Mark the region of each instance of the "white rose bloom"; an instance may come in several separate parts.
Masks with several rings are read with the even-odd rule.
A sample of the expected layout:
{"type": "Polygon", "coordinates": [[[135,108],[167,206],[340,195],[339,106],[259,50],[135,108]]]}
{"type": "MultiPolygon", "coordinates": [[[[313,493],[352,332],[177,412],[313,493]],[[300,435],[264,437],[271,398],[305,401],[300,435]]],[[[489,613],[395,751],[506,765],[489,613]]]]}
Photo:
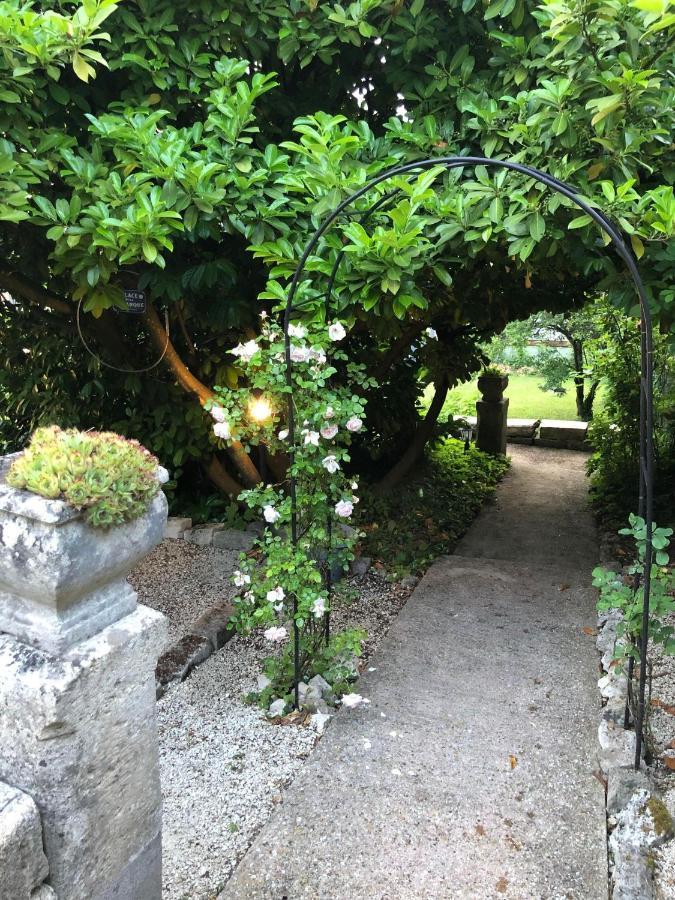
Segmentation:
{"type": "Polygon", "coordinates": [[[320,436],[319,432],[309,430],[305,432],[304,442],[305,446],[311,445],[319,447],[319,442],[320,436]]]}
{"type": "Polygon", "coordinates": [[[263,515],[266,522],[273,524],[280,519],[280,513],[271,505],[266,505],[263,510],[263,515]]]}
{"type": "Polygon", "coordinates": [[[322,461],[322,465],[331,475],[339,471],[340,467],[339,463],[334,455],[327,455],[322,461]]]}
{"type": "Polygon", "coordinates": [[[325,411],[323,416],[327,419],[331,419],[335,416],[335,412],[332,406],[327,406],[325,411]]]}
{"type": "Polygon", "coordinates": [[[335,511],[337,515],[341,517],[346,518],[350,517],[353,511],[353,502],[345,500],[340,500],[335,506],[335,511]]]}
{"type": "Polygon", "coordinates": [[[158,465],[155,471],[155,476],[157,480],[160,484],[166,484],[170,479],[170,475],[168,471],[164,466],[158,465]]]}
{"type": "Polygon", "coordinates": [[[438,336],[436,330],[431,327],[428,327],[425,331],[426,334],[429,338],[434,340],[438,340],[438,336]]]}
{"type": "Polygon", "coordinates": [[[213,427],[214,434],[221,439],[227,440],[231,438],[231,431],[230,426],[228,422],[216,422],[213,427]]]}
{"type": "Polygon", "coordinates": [[[310,356],[310,352],[308,348],[295,345],[291,345],[290,352],[290,359],[294,362],[298,362],[300,363],[309,361],[310,356]]]}
{"type": "Polygon", "coordinates": [[[264,636],[267,640],[275,642],[283,641],[289,636],[286,628],[282,626],[276,627],[273,626],[264,631],[264,636]]]}
{"type": "Polygon", "coordinates": [[[343,340],[346,336],[346,331],[341,322],[336,322],[329,326],[328,333],[329,336],[332,341],[339,341],[343,340]]]}
{"type": "Polygon", "coordinates": [[[247,584],[250,584],[251,580],[250,574],[249,575],[238,570],[239,571],[235,571],[233,578],[235,586],[242,587],[247,584]]]}
{"type": "Polygon", "coordinates": [[[342,696],[342,704],[344,708],[355,708],[361,705],[368,704],[370,701],[357,693],[349,693],[342,696]]]}
{"type": "Polygon", "coordinates": [[[215,422],[221,423],[225,421],[226,417],[225,411],[219,406],[213,406],[210,411],[210,415],[211,415],[215,422]]]}
{"type": "Polygon", "coordinates": [[[358,484],[356,481],[352,481],[354,482],[351,482],[351,489],[353,490],[357,490],[358,488],[358,484]]]}
{"type": "Polygon", "coordinates": [[[289,336],[301,339],[305,337],[307,332],[305,327],[301,325],[294,325],[291,323],[288,327],[288,332],[289,336]]]}
{"type": "Polygon", "coordinates": [[[238,356],[243,362],[247,362],[258,352],[259,348],[255,340],[251,340],[243,344],[239,344],[230,351],[233,355],[238,356]]]}
{"type": "Polygon", "coordinates": [[[268,602],[273,603],[279,603],[283,601],[285,597],[285,593],[282,587],[278,586],[275,589],[268,591],[266,597],[268,602]]]}
{"type": "Polygon", "coordinates": [[[328,440],[332,439],[337,435],[338,431],[338,427],[333,424],[329,425],[324,425],[321,429],[320,433],[322,437],[328,440]]]}
{"type": "Polygon", "coordinates": [[[320,365],[324,365],[326,363],[327,359],[325,351],[322,348],[319,347],[315,348],[311,348],[309,352],[310,358],[320,365]]]}
{"type": "Polygon", "coordinates": [[[244,595],[244,599],[250,604],[252,605],[254,603],[255,599],[253,592],[249,591],[247,591],[244,595]]]}
{"type": "Polygon", "coordinates": [[[312,605],[312,611],[315,617],[319,618],[325,614],[326,610],[326,599],[323,597],[317,597],[312,605]]]}
{"type": "Polygon", "coordinates": [[[347,421],[346,425],[347,429],[351,432],[359,432],[361,429],[363,424],[361,419],[355,416],[353,416],[347,421]]]}
{"type": "Polygon", "coordinates": [[[287,429],[282,429],[278,434],[278,438],[279,440],[284,441],[288,438],[289,432],[287,429]]]}
{"type": "Polygon", "coordinates": [[[355,505],[359,503],[359,497],[353,494],[351,499],[353,504],[355,505]]]}

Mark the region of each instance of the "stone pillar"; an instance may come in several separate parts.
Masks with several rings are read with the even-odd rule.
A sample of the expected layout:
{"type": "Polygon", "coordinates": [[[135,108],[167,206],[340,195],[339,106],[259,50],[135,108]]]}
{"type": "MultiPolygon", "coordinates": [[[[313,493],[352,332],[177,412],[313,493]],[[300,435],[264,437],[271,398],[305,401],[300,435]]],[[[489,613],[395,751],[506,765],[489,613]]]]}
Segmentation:
{"type": "Polygon", "coordinates": [[[505,455],[507,440],[507,417],[509,400],[505,398],[497,401],[491,401],[484,399],[476,402],[477,414],[477,429],[476,446],[479,450],[498,455],[505,455]]]}
{"type": "Polygon", "coordinates": [[[0,468],[0,779],[32,797],[40,813],[49,872],[47,882],[62,900],[161,900],[161,803],[155,711],[155,663],[165,638],[164,616],[138,604],[124,576],[162,537],[168,508],[163,494],[158,494],[145,516],[109,531],[90,528],[78,513],[60,501],[51,501],[7,487],[0,468]]]}

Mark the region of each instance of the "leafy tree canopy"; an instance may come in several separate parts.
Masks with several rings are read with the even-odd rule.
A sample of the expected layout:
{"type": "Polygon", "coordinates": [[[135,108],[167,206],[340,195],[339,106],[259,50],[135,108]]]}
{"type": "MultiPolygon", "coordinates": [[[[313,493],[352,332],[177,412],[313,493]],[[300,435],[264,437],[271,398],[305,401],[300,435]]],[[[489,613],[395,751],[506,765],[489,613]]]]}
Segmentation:
{"type": "MultiPolygon", "coordinates": [[[[156,309],[167,307],[173,339],[165,357],[182,387],[205,402],[214,383],[235,384],[241,373],[225,353],[241,336],[256,331],[259,306],[284,301],[290,275],[312,230],[348,193],[391,165],[425,156],[471,154],[514,159],[543,169],[570,183],[622,225],[642,265],[654,310],[665,329],[675,321],[672,233],[674,229],[672,39],[675,23],[670,0],[491,0],[362,0],[344,5],[320,0],[281,2],[138,0],[30,4],[0,1],[0,178],[1,287],[14,299],[1,309],[6,353],[19,360],[29,334],[41,341],[47,321],[66,319],[53,333],[75,344],[74,309],[82,304],[84,330],[106,358],[133,367],[148,358],[126,332],[123,288],[144,288],[152,302],[146,320],[160,349],[164,340],[156,309]]],[[[351,347],[384,382],[457,381],[478,366],[478,341],[538,309],[560,311],[581,305],[591,292],[607,291],[615,303],[635,312],[635,295],[626,273],[588,217],[529,178],[480,168],[427,173],[376,188],[358,203],[357,214],[394,187],[400,192],[368,220],[345,219],[311,260],[302,298],[307,319],[322,314],[326,283],[339,252],[343,255],[331,298],[332,312],[355,322],[351,347]],[[439,342],[419,340],[429,323],[438,331],[439,342]]],[[[90,417],[127,417],[153,450],[179,467],[190,458],[213,465],[210,431],[168,383],[141,394],[139,379],[109,375],[85,363],[78,346],[73,381],[90,417]],[[169,420],[180,436],[166,437],[169,420]]],[[[236,446],[227,464],[230,474],[249,484],[258,475],[236,446]]],[[[392,436],[394,447],[415,421],[414,390],[392,436]]],[[[40,406],[19,393],[24,423],[40,406]]]]}

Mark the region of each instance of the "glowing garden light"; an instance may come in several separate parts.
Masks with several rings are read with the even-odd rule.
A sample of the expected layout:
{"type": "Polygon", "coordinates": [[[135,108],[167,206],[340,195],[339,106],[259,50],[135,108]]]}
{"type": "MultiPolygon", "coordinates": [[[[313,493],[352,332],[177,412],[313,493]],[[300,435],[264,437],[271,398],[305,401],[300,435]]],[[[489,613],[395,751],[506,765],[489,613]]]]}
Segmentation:
{"type": "Polygon", "coordinates": [[[259,396],[253,398],[249,404],[249,412],[251,417],[257,422],[262,423],[271,417],[272,413],[272,408],[268,400],[263,396],[259,396]]]}

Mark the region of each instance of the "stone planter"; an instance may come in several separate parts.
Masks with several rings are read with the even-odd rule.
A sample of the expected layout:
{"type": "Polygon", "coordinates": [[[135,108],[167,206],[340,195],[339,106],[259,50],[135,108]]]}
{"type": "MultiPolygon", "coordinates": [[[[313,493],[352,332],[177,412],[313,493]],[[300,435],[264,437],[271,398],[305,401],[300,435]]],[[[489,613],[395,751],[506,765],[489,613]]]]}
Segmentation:
{"type": "Polygon", "coordinates": [[[0,630],[36,648],[58,655],[135,610],[137,605],[135,594],[125,579],[130,570],[163,536],[167,515],[167,501],[160,491],[145,515],[124,525],[105,530],[93,528],[85,523],[82,514],[62,501],[45,499],[37,495],[7,486],[4,477],[13,457],[0,458],[0,630]]]}
{"type": "Polygon", "coordinates": [[[485,400],[489,402],[500,402],[504,397],[504,393],[509,382],[508,375],[499,376],[493,375],[484,375],[479,376],[477,383],[478,388],[485,400]]]}

